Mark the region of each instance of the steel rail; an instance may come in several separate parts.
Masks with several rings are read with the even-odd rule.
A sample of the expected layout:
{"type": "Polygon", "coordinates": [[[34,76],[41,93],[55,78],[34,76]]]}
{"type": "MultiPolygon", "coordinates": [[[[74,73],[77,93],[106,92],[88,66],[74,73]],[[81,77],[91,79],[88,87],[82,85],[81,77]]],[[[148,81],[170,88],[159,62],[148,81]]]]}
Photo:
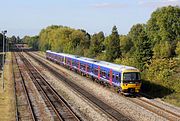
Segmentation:
{"type": "MultiPolygon", "coordinates": [[[[22,80],[21,79],[23,89],[25,93],[25,97],[26,97],[28,103],[28,107],[30,111],[32,120],[34,121],[38,121],[37,120],[33,107],[32,102],[31,102],[29,94],[27,88],[25,84],[23,74],[22,76],[22,71],[23,71],[21,67],[20,69],[20,66],[18,62],[17,63],[17,58],[15,53],[14,52],[15,59],[18,69],[20,76],[22,80]]],[[[18,121],[20,117],[19,116],[18,114],[18,121]]]]}
{"type": "Polygon", "coordinates": [[[79,93],[81,95],[87,99],[93,104],[107,115],[113,119],[114,120],[121,120],[119,121],[125,120],[127,121],[132,120],[134,120],[126,116],[110,106],[93,95],[70,80],[66,77],[61,74],[56,70],[58,70],[57,67],[53,66],[46,65],[48,64],[44,62],[29,53],[26,53],[35,60],[45,68],[53,75],[56,77],[57,77],[62,81],[68,85],[75,91],[79,93]]]}
{"type": "Polygon", "coordinates": [[[41,90],[43,94],[46,98],[52,107],[56,114],[58,118],[58,119],[63,121],[65,120],[69,120],[80,121],[80,120],[76,115],[70,108],[67,104],[65,100],[59,95],[58,94],[52,87],[42,76],[29,61],[25,58],[24,57],[22,54],[21,57],[26,66],[29,71],[30,76],[34,82],[37,87],[41,90]],[[60,107],[59,109],[56,107],[60,107]],[[56,101],[53,101],[54,100],[56,101]]]}

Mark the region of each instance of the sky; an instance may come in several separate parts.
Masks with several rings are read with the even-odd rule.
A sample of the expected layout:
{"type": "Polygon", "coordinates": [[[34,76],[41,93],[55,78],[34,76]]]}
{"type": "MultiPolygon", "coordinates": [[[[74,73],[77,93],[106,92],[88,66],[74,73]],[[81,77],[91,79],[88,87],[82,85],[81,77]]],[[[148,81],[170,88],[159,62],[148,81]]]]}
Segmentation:
{"type": "Polygon", "coordinates": [[[53,25],[59,25],[68,26],[72,28],[79,29],[85,29],[88,33],[93,34],[102,31],[107,35],[110,34],[113,26],[116,25],[118,30],[119,34],[127,34],[132,26],[138,23],[146,23],[150,17],[152,12],[158,8],[164,6],[173,5],[173,6],[177,5],[180,6],[180,0],[0,0],[0,16],[1,14],[0,21],[0,31],[7,30],[7,36],[11,36],[13,35],[22,37],[26,35],[31,36],[38,35],[40,31],[48,26],[53,25]]]}

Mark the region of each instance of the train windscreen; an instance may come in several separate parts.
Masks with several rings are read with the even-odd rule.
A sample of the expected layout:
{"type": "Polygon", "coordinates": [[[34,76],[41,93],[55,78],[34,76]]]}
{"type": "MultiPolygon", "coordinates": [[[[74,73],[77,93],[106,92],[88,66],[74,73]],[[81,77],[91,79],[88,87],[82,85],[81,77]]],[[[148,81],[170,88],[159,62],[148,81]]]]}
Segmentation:
{"type": "Polygon", "coordinates": [[[139,72],[125,72],[123,75],[123,82],[125,83],[129,83],[132,82],[130,83],[140,82],[140,76],[139,72]]]}

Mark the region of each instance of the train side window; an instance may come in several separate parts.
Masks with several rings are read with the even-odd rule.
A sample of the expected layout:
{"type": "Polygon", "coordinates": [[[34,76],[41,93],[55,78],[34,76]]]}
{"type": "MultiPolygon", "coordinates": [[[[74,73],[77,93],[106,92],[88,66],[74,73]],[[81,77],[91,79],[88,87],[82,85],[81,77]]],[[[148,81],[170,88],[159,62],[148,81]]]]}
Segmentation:
{"type": "Polygon", "coordinates": [[[119,78],[118,74],[117,76],[116,74],[116,80],[120,79],[119,78]]]}
{"type": "Polygon", "coordinates": [[[106,72],[104,71],[101,72],[102,76],[106,76],[106,72]]]}
{"type": "Polygon", "coordinates": [[[72,60],[72,64],[74,67],[75,63],[74,60],[72,60]]]}
{"type": "Polygon", "coordinates": [[[90,69],[88,65],[87,67],[87,71],[88,73],[90,69]]]}
{"type": "Polygon", "coordinates": [[[113,73],[112,78],[114,78],[115,77],[113,73]]]}
{"type": "Polygon", "coordinates": [[[83,64],[81,64],[81,68],[84,69],[85,69],[85,65],[83,64]]]}
{"type": "Polygon", "coordinates": [[[96,74],[98,74],[98,69],[96,69],[96,74]]]}
{"type": "Polygon", "coordinates": [[[89,66],[89,72],[93,71],[92,70],[91,66],[90,68],[89,66]]]}
{"type": "Polygon", "coordinates": [[[100,75],[104,74],[103,73],[101,69],[100,71],[100,75]]]}
{"type": "Polygon", "coordinates": [[[110,72],[108,72],[108,77],[110,77],[110,72]]]}
{"type": "Polygon", "coordinates": [[[96,74],[98,74],[98,69],[96,67],[94,70],[95,75],[96,74]]]}

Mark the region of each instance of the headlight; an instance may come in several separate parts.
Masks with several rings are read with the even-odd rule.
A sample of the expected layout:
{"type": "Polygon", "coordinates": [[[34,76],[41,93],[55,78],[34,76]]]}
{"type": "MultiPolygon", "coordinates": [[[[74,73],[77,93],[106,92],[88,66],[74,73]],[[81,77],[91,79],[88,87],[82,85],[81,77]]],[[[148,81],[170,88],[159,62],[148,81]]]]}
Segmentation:
{"type": "Polygon", "coordinates": [[[127,86],[128,84],[127,83],[123,83],[123,86],[127,86]]]}

